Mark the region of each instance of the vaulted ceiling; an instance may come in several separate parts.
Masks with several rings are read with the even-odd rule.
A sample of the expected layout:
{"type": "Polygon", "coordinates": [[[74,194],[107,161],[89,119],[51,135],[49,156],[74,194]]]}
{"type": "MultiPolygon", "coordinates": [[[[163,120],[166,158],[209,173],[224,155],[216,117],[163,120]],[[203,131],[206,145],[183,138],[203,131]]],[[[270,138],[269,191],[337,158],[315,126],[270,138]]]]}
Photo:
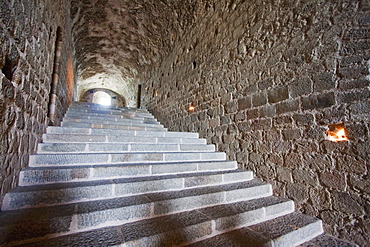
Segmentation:
{"type": "Polygon", "coordinates": [[[71,14],[73,22],[73,35],[76,51],[78,82],[78,97],[91,88],[101,88],[110,89],[124,96],[128,102],[134,98],[137,91],[136,87],[139,82],[140,74],[147,66],[155,66],[169,51],[184,30],[194,24],[196,17],[197,9],[209,6],[211,1],[172,0],[73,0],[71,4],[71,14]]]}

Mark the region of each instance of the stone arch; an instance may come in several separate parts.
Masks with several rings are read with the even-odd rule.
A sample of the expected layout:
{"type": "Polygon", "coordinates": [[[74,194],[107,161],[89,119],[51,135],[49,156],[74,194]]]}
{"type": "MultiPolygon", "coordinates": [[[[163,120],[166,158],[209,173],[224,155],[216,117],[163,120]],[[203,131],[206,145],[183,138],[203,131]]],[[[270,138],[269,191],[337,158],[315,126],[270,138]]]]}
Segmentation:
{"type": "Polygon", "coordinates": [[[111,100],[111,104],[110,105],[121,107],[125,107],[126,106],[126,102],[125,98],[121,95],[111,90],[107,89],[96,88],[94,89],[90,89],[84,92],[81,97],[80,100],[81,102],[96,103],[97,97],[99,97],[99,95],[107,95],[105,96],[100,96],[102,97],[106,97],[108,94],[108,98],[109,96],[111,100]]]}
{"type": "Polygon", "coordinates": [[[102,91],[98,91],[93,94],[92,103],[94,103],[104,105],[111,105],[112,99],[112,97],[107,93],[102,91]]]}

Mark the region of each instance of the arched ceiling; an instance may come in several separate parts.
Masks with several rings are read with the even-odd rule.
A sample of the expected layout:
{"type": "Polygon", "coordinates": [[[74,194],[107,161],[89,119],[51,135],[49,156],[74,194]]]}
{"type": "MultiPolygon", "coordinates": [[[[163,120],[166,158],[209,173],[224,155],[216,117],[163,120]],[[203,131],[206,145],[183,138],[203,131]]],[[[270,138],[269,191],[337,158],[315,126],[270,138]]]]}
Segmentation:
{"type": "Polygon", "coordinates": [[[72,0],[71,7],[71,14],[73,22],[73,35],[76,51],[78,82],[78,98],[86,91],[93,88],[103,88],[113,90],[126,98],[128,104],[135,102],[136,88],[140,72],[144,70],[146,66],[153,66],[160,61],[171,49],[173,43],[184,30],[195,22],[196,16],[196,9],[204,7],[204,1],[181,0],[72,0]]]}

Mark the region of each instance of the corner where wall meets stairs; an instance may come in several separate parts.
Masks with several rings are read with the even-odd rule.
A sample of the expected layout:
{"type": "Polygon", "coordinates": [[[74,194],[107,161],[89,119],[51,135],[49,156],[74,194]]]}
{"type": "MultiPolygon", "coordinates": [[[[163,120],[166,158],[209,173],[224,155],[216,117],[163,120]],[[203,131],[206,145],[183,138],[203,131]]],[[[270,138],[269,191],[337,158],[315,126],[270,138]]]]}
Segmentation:
{"type": "Polygon", "coordinates": [[[29,167],[21,172],[19,186],[5,195],[0,214],[0,246],[186,246],[295,246],[307,243],[315,244],[321,241],[336,243],[340,241],[323,234],[322,221],[294,211],[294,201],[272,196],[272,186],[254,177],[251,171],[238,170],[236,161],[228,161],[225,154],[217,151],[196,133],[169,132],[149,113],[144,109],[109,107],[86,103],[74,102],[66,114],[61,127],[48,127],[38,148],[38,152],[30,157],[29,167]]]}

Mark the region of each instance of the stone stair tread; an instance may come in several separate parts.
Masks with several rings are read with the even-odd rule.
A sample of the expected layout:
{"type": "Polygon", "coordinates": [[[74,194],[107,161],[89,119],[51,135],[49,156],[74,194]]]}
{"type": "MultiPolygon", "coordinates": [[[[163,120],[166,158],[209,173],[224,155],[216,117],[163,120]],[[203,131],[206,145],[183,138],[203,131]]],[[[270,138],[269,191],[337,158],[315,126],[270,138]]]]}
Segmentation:
{"type": "Polygon", "coordinates": [[[64,117],[63,120],[69,119],[72,120],[79,120],[86,119],[99,121],[102,120],[124,120],[136,122],[143,121],[159,122],[156,118],[152,117],[144,117],[146,116],[141,117],[131,113],[123,113],[120,115],[106,115],[100,114],[102,115],[92,114],[94,115],[83,114],[83,115],[75,113],[69,113],[67,112],[64,117]]]}
{"type": "MultiPolygon", "coordinates": [[[[184,190],[184,194],[182,194],[171,191],[152,193],[124,197],[120,197],[91,201],[73,203],[65,205],[56,205],[47,207],[43,207],[20,209],[16,211],[5,211],[0,214],[0,221],[2,222],[0,229],[28,221],[44,221],[56,217],[69,216],[71,217],[76,214],[82,214],[114,209],[131,206],[152,203],[164,202],[164,201],[217,193],[235,189],[235,187],[224,185],[209,187],[208,190],[192,189],[184,190]]],[[[242,212],[290,201],[289,199],[281,198],[273,196],[268,196],[255,199],[253,199],[215,205],[207,205],[202,208],[198,208],[196,209],[202,212],[213,217],[226,217],[242,213],[242,212]],[[222,210],[225,205],[232,205],[231,209],[227,211],[222,210]]]]}
{"type": "MultiPolygon", "coordinates": [[[[156,246],[163,246],[154,244],[153,240],[157,241],[163,238],[162,234],[173,236],[176,239],[170,238],[164,246],[169,246],[173,244],[179,244],[188,240],[180,235],[183,229],[186,233],[188,227],[195,228],[192,230],[201,230],[198,235],[200,237],[211,234],[210,230],[204,231],[203,225],[209,225],[218,218],[226,218],[230,216],[236,217],[256,212],[260,215],[259,221],[272,216],[266,215],[262,215],[263,208],[275,207],[275,205],[284,204],[289,200],[272,197],[268,197],[260,199],[219,205],[215,210],[219,214],[208,214],[202,209],[196,209],[185,212],[179,212],[174,214],[161,216],[153,218],[139,220],[114,226],[86,231],[40,241],[36,242],[34,246],[68,246],[72,244],[82,243],[84,247],[86,243],[90,246],[106,245],[110,240],[117,244],[121,244],[127,242],[144,239],[146,246],[153,244],[156,246]],[[110,231],[120,230],[120,237],[110,231]],[[109,237],[114,237],[117,239],[105,239],[107,232],[109,237]],[[155,235],[153,239],[146,240],[145,238],[155,235]],[[94,240],[86,241],[87,236],[94,240]]],[[[285,211],[274,213],[281,214],[285,214],[291,211],[291,205],[287,205],[285,211]]],[[[83,208],[82,206],[80,213],[90,212],[91,208],[83,208]]],[[[220,228],[225,222],[215,222],[220,228]]],[[[214,206],[204,208],[211,212],[214,206]]],[[[256,221],[252,216],[249,223],[256,221]]],[[[40,234],[48,234],[48,232],[43,232],[40,234]]],[[[193,236],[186,236],[188,238],[193,236]]]]}
{"type": "Polygon", "coordinates": [[[0,215],[0,246],[106,246],[127,244],[127,246],[172,246],[176,245],[209,246],[244,246],[245,242],[238,242],[241,235],[244,241],[260,245],[286,246],[300,244],[322,233],[322,221],[294,212],[294,202],[288,199],[273,197],[272,192],[272,185],[253,177],[252,171],[238,170],[236,161],[227,161],[225,153],[215,151],[215,145],[207,145],[206,139],[200,139],[198,134],[167,131],[146,109],[109,106],[87,103],[73,102],[62,121],[62,127],[49,127],[43,137],[44,142],[39,145],[38,153],[30,156],[29,167],[22,171],[20,177],[20,185],[5,195],[0,215]]]}
{"type": "Polygon", "coordinates": [[[48,126],[46,134],[64,134],[62,135],[68,134],[72,135],[72,134],[95,135],[104,135],[127,136],[146,136],[169,137],[179,137],[198,138],[200,134],[193,132],[177,132],[164,130],[162,131],[153,131],[131,130],[118,130],[102,129],[82,128],[64,127],[48,126]]]}
{"type": "Polygon", "coordinates": [[[77,142],[84,143],[88,142],[123,143],[152,143],[154,144],[159,143],[164,144],[169,143],[185,144],[192,143],[199,143],[206,144],[206,139],[201,138],[183,137],[166,137],[144,136],[127,136],[123,137],[118,135],[86,135],[70,134],[72,135],[66,134],[43,134],[43,143],[48,143],[77,142]]]}
{"type": "MultiPolygon", "coordinates": [[[[238,164],[234,161],[212,161],[210,162],[196,162],[162,163],[143,164],[131,163],[105,164],[85,165],[81,166],[77,165],[51,166],[29,167],[22,171],[21,170],[20,186],[44,183],[66,182],[79,181],[89,181],[103,179],[110,179],[118,177],[149,176],[164,174],[175,174],[196,172],[217,171],[224,171],[235,170],[238,164]]],[[[252,177],[254,175],[250,172],[252,177]]]]}
{"type": "Polygon", "coordinates": [[[86,123],[81,123],[77,124],[73,123],[67,123],[63,124],[62,122],[62,127],[72,127],[89,128],[106,129],[129,130],[141,130],[162,131],[167,129],[162,126],[158,125],[146,126],[142,126],[132,125],[134,126],[126,125],[122,125],[102,124],[96,124],[92,123],[90,124],[86,123]]]}
{"type": "Polygon", "coordinates": [[[155,144],[150,143],[146,144],[140,143],[117,143],[111,142],[107,143],[103,142],[69,142],[67,143],[40,143],[38,146],[38,153],[88,153],[111,152],[119,152],[123,153],[138,152],[171,152],[194,151],[203,151],[214,152],[215,150],[215,145],[199,144],[175,144],[171,143],[167,144],[153,143],[155,144]]]}
{"type": "MultiPolygon", "coordinates": [[[[174,174],[163,175],[153,176],[141,176],[119,178],[109,179],[103,179],[91,181],[82,181],[64,182],[51,184],[47,184],[24,186],[19,186],[13,189],[9,194],[16,193],[26,192],[33,191],[39,191],[54,190],[72,188],[85,187],[102,185],[111,184],[119,184],[140,182],[151,181],[163,180],[177,178],[193,178],[211,175],[234,174],[242,173],[246,173],[249,171],[239,170],[226,171],[228,172],[223,171],[201,172],[192,173],[174,174]]],[[[257,179],[250,181],[245,181],[252,185],[262,183],[257,179]]],[[[240,183],[236,183],[237,186],[240,183]]]]}
{"type": "Polygon", "coordinates": [[[160,124],[154,123],[144,123],[146,122],[141,123],[137,123],[129,121],[101,121],[97,124],[96,121],[83,121],[77,122],[67,121],[63,121],[60,126],[68,126],[66,127],[73,126],[83,126],[81,127],[90,126],[109,126],[112,128],[118,128],[122,126],[123,127],[127,126],[128,127],[135,127],[156,128],[160,129],[164,128],[164,126],[160,124]]]}
{"type": "Polygon", "coordinates": [[[139,119],[135,119],[120,117],[122,118],[112,117],[107,117],[96,119],[91,119],[87,118],[90,116],[83,116],[83,119],[81,116],[77,117],[70,117],[66,116],[63,118],[63,122],[78,123],[97,123],[95,122],[103,123],[120,123],[125,124],[123,123],[136,124],[146,124],[159,125],[161,124],[157,121],[153,119],[143,119],[145,118],[139,119]]]}
{"type": "Polygon", "coordinates": [[[194,152],[185,151],[181,152],[141,152],[121,153],[117,152],[109,153],[106,152],[102,153],[74,153],[62,154],[56,153],[50,154],[44,153],[35,154],[30,156],[29,165],[30,167],[37,166],[42,166],[70,164],[102,164],[121,163],[125,162],[130,163],[154,163],[177,162],[195,161],[199,160],[206,161],[218,160],[221,161],[226,160],[226,155],[222,152],[194,152]]]}
{"type": "Polygon", "coordinates": [[[134,178],[107,180],[67,183],[59,184],[37,185],[22,187],[18,187],[6,195],[2,207],[3,211],[43,206],[58,205],[67,204],[75,202],[91,200],[99,200],[99,199],[142,194],[169,190],[178,191],[185,189],[200,187],[199,188],[216,185],[225,184],[232,184],[239,190],[238,194],[235,192],[228,192],[226,196],[228,201],[234,201],[244,197],[242,190],[247,190],[252,196],[256,197],[264,193],[271,194],[271,185],[258,182],[254,180],[247,181],[249,174],[247,174],[245,179],[241,178],[224,182],[222,180],[223,174],[213,174],[194,177],[188,176],[181,177],[177,176],[167,176],[154,178],[141,177],[140,179],[134,178]],[[249,188],[238,188],[238,186],[251,186],[255,186],[251,192],[249,188]],[[239,183],[244,180],[245,185],[239,183]]]}
{"type": "Polygon", "coordinates": [[[295,246],[300,244],[311,238],[322,234],[321,221],[315,218],[296,212],[250,226],[237,229],[231,229],[231,231],[191,244],[187,245],[192,247],[213,246],[241,246],[279,246],[283,247],[288,246],[295,246]]]}
{"type": "Polygon", "coordinates": [[[98,121],[99,123],[104,122],[120,122],[135,123],[139,123],[156,124],[156,125],[160,124],[159,122],[153,119],[146,119],[142,118],[136,119],[130,118],[126,118],[122,116],[121,118],[115,117],[102,117],[98,119],[94,118],[90,118],[90,116],[84,116],[83,118],[75,116],[73,117],[66,116],[63,118],[63,122],[93,122],[93,123],[98,121]]]}
{"type": "Polygon", "coordinates": [[[153,115],[147,114],[143,115],[139,115],[135,113],[126,112],[122,112],[115,114],[105,114],[102,112],[98,112],[74,111],[76,112],[71,111],[67,111],[65,115],[65,117],[77,118],[81,118],[81,116],[92,119],[96,119],[99,120],[109,118],[127,119],[140,120],[146,120],[157,121],[157,120],[153,115]]]}
{"type": "Polygon", "coordinates": [[[129,110],[122,110],[116,109],[118,110],[112,109],[107,110],[105,109],[99,109],[85,108],[81,108],[73,107],[75,108],[71,108],[66,112],[69,113],[83,113],[88,115],[91,114],[96,114],[115,115],[121,115],[127,113],[131,113],[137,116],[154,117],[148,112],[140,112],[129,110]]]}

